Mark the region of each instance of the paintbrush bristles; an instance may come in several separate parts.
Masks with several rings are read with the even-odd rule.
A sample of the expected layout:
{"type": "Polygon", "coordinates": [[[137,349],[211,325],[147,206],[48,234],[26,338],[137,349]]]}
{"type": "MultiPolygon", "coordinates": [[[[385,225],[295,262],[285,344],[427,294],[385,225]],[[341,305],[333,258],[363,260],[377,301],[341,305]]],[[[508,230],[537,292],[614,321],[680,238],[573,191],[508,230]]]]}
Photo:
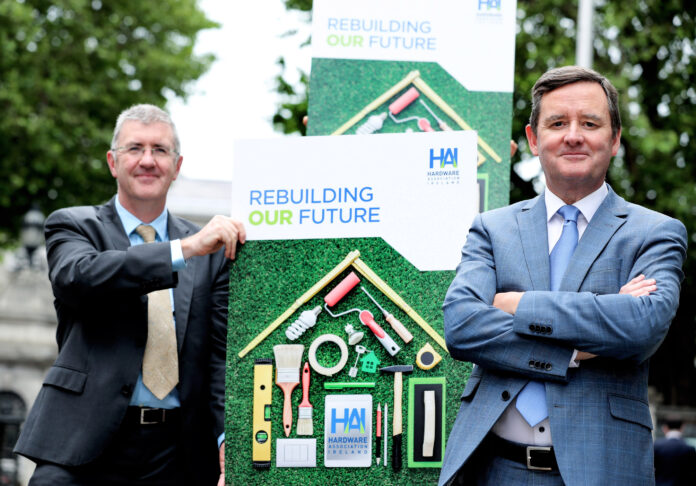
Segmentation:
{"type": "Polygon", "coordinates": [[[276,367],[277,371],[284,370],[289,370],[293,369],[297,370],[298,376],[297,381],[299,381],[299,369],[301,365],[304,348],[304,345],[298,344],[284,344],[282,345],[277,345],[273,347],[276,367]]]}
{"type": "Polygon", "coordinates": [[[313,413],[313,407],[304,407],[300,406],[298,409],[298,414],[297,429],[296,431],[297,435],[313,435],[313,421],[312,417],[313,413]]]}

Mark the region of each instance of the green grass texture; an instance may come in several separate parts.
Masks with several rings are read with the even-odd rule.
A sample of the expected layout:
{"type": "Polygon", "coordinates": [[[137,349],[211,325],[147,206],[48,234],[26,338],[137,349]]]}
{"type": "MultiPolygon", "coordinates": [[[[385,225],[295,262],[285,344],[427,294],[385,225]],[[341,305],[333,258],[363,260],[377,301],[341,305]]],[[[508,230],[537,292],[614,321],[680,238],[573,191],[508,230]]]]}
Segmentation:
{"type": "MultiPolygon", "coordinates": [[[[273,345],[290,343],[284,332],[302,311],[324,304],[323,297],[351,271],[355,271],[352,266],[339,275],[246,356],[238,359],[238,352],[353,250],[359,250],[361,259],[439,333],[443,335],[442,301],[454,275],[454,271],[420,272],[380,238],[278,241],[250,241],[243,246],[231,268],[230,285],[226,400],[226,480],[228,484],[307,485],[337,483],[357,485],[435,484],[440,469],[410,469],[406,466],[407,398],[409,377],[447,377],[446,431],[451,430],[459,405],[459,395],[471,370],[471,364],[455,361],[406,314],[356,271],[363,285],[380,304],[404,324],[415,338],[406,345],[384,320],[380,311],[357,286],[331,309],[336,313],[356,308],[372,312],[376,320],[402,348],[394,358],[390,356],[354,312],[334,319],[323,309],[316,323],[294,342],[305,345],[303,364],[312,340],[325,333],[336,334],[346,341],[345,324],[352,324],[355,329],[365,332],[361,345],[374,352],[381,361],[380,367],[401,364],[414,364],[414,373],[405,376],[402,404],[404,434],[403,467],[399,472],[374,463],[374,434],[373,439],[373,466],[366,468],[324,468],[324,398],[327,393],[371,393],[375,410],[378,402],[390,407],[389,430],[391,435],[393,411],[393,374],[372,374],[360,371],[355,379],[347,374],[356,357],[353,347],[349,347],[348,364],[333,377],[325,377],[313,371],[309,395],[313,408],[314,436],[317,440],[317,468],[275,468],[275,439],[284,437],[282,422],[283,393],[274,383],[272,394],[272,464],[270,470],[255,470],[252,466],[253,363],[255,358],[273,358],[273,345]],[[415,365],[416,353],[428,341],[444,358],[434,369],[423,371],[415,365]],[[376,381],[375,389],[324,390],[323,381],[376,381]]],[[[321,345],[317,354],[319,363],[329,367],[337,362],[340,353],[336,344],[321,345]]],[[[290,438],[296,438],[297,410],[302,394],[299,385],[292,394],[293,428],[290,438]]]]}

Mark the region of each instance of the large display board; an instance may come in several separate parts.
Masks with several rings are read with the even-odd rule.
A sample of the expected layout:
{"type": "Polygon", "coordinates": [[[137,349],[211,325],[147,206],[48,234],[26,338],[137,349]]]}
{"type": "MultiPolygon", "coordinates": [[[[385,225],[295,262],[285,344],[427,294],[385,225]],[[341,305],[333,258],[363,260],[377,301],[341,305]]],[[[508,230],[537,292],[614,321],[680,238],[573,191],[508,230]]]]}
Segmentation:
{"type": "MultiPolygon", "coordinates": [[[[444,348],[441,306],[474,212],[508,204],[509,152],[515,17],[515,2],[502,0],[371,1],[315,0],[309,133],[317,137],[235,142],[234,215],[244,219],[250,236],[233,265],[230,277],[226,429],[227,484],[322,484],[339,481],[349,484],[428,484],[437,481],[444,442],[458,409],[458,397],[471,369],[468,363],[454,362],[444,348]],[[297,369],[302,368],[316,339],[325,334],[333,334],[346,343],[348,363],[331,377],[310,370],[311,435],[298,435],[301,403],[305,406],[302,425],[307,426],[307,407],[299,384],[291,396],[292,426],[284,427],[284,394],[274,382],[278,364],[273,346],[299,343],[304,346],[297,369]],[[378,372],[379,368],[413,364],[413,372],[402,376],[402,468],[392,468],[395,394],[395,374],[378,372]],[[377,404],[382,414],[388,405],[387,460],[377,465],[377,404]],[[367,310],[400,349],[394,355],[361,320],[367,310]],[[332,305],[326,305],[327,296],[340,282],[360,280],[332,305]],[[407,344],[385,320],[382,309],[402,323],[413,337],[407,344]],[[331,382],[374,382],[374,388],[324,389],[331,382]],[[349,342],[347,326],[364,333],[362,355],[349,342]],[[423,363],[425,345],[442,359],[429,370],[416,366],[423,363]],[[358,456],[342,461],[340,445],[353,441],[344,451],[358,456]],[[304,326],[307,315],[321,308],[313,326],[304,326]],[[292,342],[285,333],[291,326],[303,333],[292,342]]],[[[320,346],[315,355],[319,369],[336,367],[344,353],[334,341],[320,346]]]]}

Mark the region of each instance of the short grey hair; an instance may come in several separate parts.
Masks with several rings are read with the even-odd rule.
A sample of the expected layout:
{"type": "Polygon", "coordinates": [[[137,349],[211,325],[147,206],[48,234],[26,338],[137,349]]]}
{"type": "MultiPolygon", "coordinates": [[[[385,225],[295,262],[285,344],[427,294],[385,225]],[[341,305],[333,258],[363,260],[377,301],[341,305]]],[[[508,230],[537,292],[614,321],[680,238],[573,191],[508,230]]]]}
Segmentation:
{"type": "Polygon", "coordinates": [[[578,66],[566,66],[547,70],[537,81],[532,90],[532,110],[529,123],[534,134],[536,135],[541,107],[541,102],[543,95],[556,89],[566,85],[578,82],[595,82],[599,84],[606,94],[611,122],[612,134],[615,138],[621,128],[621,121],[619,109],[618,92],[611,82],[605,77],[591,69],[585,68],[578,66]]]}
{"type": "Polygon", "coordinates": [[[180,142],[176,128],[169,114],[157,106],[149,104],[136,104],[121,112],[117,119],[111,144],[111,150],[115,149],[123,124],[127,121],[137,121],[147,125],[153,123],[164,123],[170,126],[172,130],[174,141],[174,150],[176,154],[180,154],[180,142]]]}

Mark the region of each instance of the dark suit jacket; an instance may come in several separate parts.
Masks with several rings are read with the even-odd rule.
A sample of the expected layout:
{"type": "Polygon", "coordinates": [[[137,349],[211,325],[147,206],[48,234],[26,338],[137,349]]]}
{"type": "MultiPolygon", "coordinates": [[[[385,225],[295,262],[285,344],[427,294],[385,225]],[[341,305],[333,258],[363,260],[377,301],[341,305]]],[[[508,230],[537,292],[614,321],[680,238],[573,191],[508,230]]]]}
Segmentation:
{"type": "Polygon", "coordinates": [[[654,448],[656,486],[693,486],[696,482],[696,449],[686,443],[683,439],[675,438],[662,438],[655,441],[654,448]]]}
{"type": "Polygon", "coordinates": [[[462,251],[462,260],[444,302],[444,329],[449,353],[455,358],[476,364],[463,392],[459,412],[448,441],[439,484],[446,484],[461,468],[530,378],[544,381],[553,443],[561,477],[566,485],[648,486],[654,484],[651,422],[647,396],[648,362],[665,336],[678,305],[687,237],[685,228],[679,221],[627,202],[610,190],[581,237],[558,291],[550,291],[546,208],[543,196],[477,215],[462,251]],[[622,285],[640,274],[657,280],[657,290],[644,298],[618,294],[622,285]],[[491,306],[496,292],[525,291],[514,316],[491,306]],[[595,353],[599,357],[582,362],[579,368],[568,368],[574,349],[595,353]]]}
{"type": "MultiPolygon", "coordinates": [[[[228,292],[228,261],[221,252],[189,260],[185,269],[173,273],[169,242],[130,246],[112,200],[103,206],[66,208],[55,212],[46,220],[45,230],[50,282],[53,289],[58,320],[57,337],[59,355],[49,371],[16,445],[16,452],[32,459],[67,465],[81,465],[94,460],[106,447],[122,422],[140,370],[147,336],[147,292],[173,287],[180,374],[178,387],[183,418],[180,440],[188,467],[201,484],[214,484],[219,474],[217,438],[224,430],[224,394],[228,292]]],[[[168,226],[170,239],[184,238],[196,232],[198,228],[189,221],[169,215],[168,226]]]]}

